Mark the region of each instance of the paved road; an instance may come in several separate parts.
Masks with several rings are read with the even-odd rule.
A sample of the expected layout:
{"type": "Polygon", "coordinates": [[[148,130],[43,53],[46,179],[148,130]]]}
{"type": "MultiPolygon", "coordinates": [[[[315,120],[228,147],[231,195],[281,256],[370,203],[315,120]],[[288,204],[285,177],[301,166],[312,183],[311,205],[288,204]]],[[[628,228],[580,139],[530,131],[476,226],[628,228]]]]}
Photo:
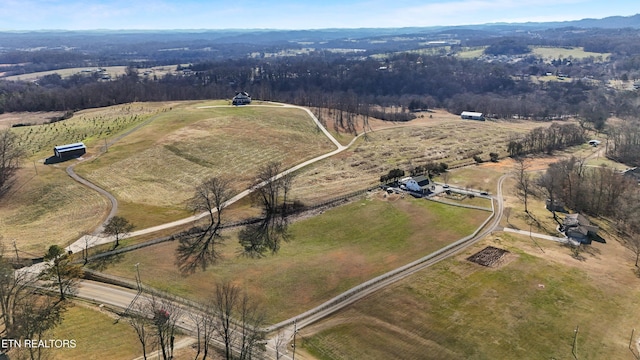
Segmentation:
{"type": "MultiPolygon", "coordinates": [[[[503,204],[502,186],[504,181],[509,175],[504,175],[499,178],[497,193],[495,198],[497,206],[490,217],[476,231],[472,236],[464,238],[444,248],[402,267],[364,283],[302,314],[267,328],[270,332],[276,332],[268,339],[267,346],[270,356],[274,359],[278,337],[293,340],[294,328],[297,331],[318,321],[371,294],[385,287],[437,263],[459,252],[477,242],[495,230],[503,230],[499,226],[501,219],[504,205],[503,204]]],[[[290,359],[289,355],[283,355],[282,359],[290,359]]]]}
{"type": "Polygon", "coordinates": [[[538,233],[534,233],[529,231],[510,228],[503,228],[503,231],[507,232],[520,234],[542,239],[562,243],[570,243],[574,245],[578,245],[579,243],[566,237],[557,237],[538,233]]]}
{"type": "MultiPolygon", "coordinates": [[[[293,322],[298,330],[319,320],[374,292],[438,262],[456,253],[478,241],[491,232],[498,228],[503,208],[502,191],[502,184],[507,175],[503,175],[499,180],[496,200],[497,208],[482,226],[473,236],[462,239],[455,243],[423,258],[363,284],[342,294],[320,306],[279,324],[272,326],[267,330],[273,331],[280,329],[280,337],[291,339],[293,335],[293,322]]],[[[134,292],[94,282],[83,281],[78,292],[78,296],[122,308],[128,307],[135,295],[134,292]]],[[[310,110],[292,105],[278,105],[278,107],[289,107],[302,109],[308,113],[317,125],[334,144],[336,150],[297,165],[283,172],[272,179],[277,179],[301,168],[339,153],[350,147],[358,138],[357,136],[346,146],[340,144],[320,123],[310,110]]],[[[135,236],[190,223],[208,214],[204,213],[178,221],[134,232],[129,236],[135,236]]],[[[88,242],[93,246],[104,243],[112,242],[113,239],[94,236],[90,238],[81,238],[67,248],[75,252],[84,249],[88,242]]],[[[232,198],[226,205],[227,206],[241,199],[251,193],[254,189],[248,189],[232,198]]],[[[267,343],[271,358],[275,356],[276,338],[272,336],[267,343]]],[[[95,189],[93,185],[80,178],[73,178],[95,189]]],[[[113,208],[117,208],[117,203],[112,200],[113,208]]]]}

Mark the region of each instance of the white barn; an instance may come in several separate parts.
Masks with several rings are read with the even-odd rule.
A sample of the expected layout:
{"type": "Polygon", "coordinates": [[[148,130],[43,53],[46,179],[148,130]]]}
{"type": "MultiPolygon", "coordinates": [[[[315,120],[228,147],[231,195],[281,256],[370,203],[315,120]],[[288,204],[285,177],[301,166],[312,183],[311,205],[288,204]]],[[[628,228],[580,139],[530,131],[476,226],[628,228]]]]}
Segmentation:
{"type": "Polygon", "coordinates": [[[464,119],[473,120],[477,120],[484,121],[485,119],[483,115],[483,113],[478,112],[474,112],[464,111],[461,114],[461,118],[464,119]]]}

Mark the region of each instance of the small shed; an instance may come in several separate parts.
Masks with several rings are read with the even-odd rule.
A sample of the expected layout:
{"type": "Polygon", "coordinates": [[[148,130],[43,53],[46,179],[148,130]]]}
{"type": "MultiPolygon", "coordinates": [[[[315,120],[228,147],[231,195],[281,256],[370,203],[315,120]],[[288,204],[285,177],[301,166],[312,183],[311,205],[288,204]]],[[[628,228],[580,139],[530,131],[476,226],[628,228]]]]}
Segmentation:
{"type": "Polygon", "coordinates": [[[69,144],[57,146],[54,147],[54,156],[60,159],[78,157],[84,155],[86,152],[86,147],[84,143],[81,142],[77,143],[69,144]]]}
{"type": "Polygon", "coordinates": [[[474,112],[464,111],[461,114],[461,118],[464,119],[471,120],[475,120],[484,121],[485,119],[483,113],[478,112],[474,112]]]}

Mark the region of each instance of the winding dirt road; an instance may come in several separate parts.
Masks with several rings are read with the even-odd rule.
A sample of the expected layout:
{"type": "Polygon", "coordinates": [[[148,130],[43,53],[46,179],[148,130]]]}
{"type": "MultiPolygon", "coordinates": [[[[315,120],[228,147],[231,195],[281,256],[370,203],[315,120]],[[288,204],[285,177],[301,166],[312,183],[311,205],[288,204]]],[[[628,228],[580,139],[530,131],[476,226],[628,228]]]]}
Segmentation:
{"type": "MultiPolygon", "coordinates": [[[[498,182],[497,194],[492,202],[493,212],[481,226],[470,236],[464,238],[444,248],[411,263],[359,285],[339,295],[319,306],[304,313],[264,329],[274,335],[267,342],[268,355],[271,359],[276,357],[275,347],[278,342],[277,338],[292,339],[294,332],[294,326],[298,330],[342,309],[358,300],[451,256],[470,246],[498,228],[503,210],[502,184],[507,175],[503,175],[498,182]]],[[[95,282],[82,281],[77,296],[95,301],[99,303],[107,303],[113,306],[127,308],[135,296],[134,292],[95,282]]],[[[314,163],[335,155],[349,148],[363,133],[356,137],[347,145],[342,145],[322,126],[317,118],[309,109],[292,105],[275,105],[257,105],[266,106],[297,108],[305,111],[336,147],[335,150],[297,165],[279,174],[270,180],[274,180],[314,163]]],[[[66,248],[74,252],[80,251],[87,247],[113,242],[113,238],[96,236],[101,231],[102,226],[88,238],[82,237],[66,248]]],[[[117,200],[111,194],[77,175],[73,170],[73,165],[67,168],[67,173],[75,180],[106,196],[110,201],[112,205],[108,220],[117,212],[117,200]]],[[[133,232],[129,236],[136,236],[191,223],[209,214],[203,213],[185,219],[133,232]]],[[[266,182],[239,193],[227,202],[224,206],[229,206],[248,195],[257,188],[266,184],[266,182]]],[[[185,329],[189,330],[189,326],[185,324],[185,329]]],[[[280,354],[286,360],[288,356],[280,354]]]]}

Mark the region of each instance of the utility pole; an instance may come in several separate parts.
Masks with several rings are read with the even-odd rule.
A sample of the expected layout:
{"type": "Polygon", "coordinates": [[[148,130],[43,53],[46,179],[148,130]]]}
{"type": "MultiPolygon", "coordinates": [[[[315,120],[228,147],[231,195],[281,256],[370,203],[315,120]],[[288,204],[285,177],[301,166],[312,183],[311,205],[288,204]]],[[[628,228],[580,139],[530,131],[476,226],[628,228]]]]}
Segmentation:
{"type": "Polygon", "coordinates": [[[139,268],[139,264],[141,263],[137,263],[134,265],[136,269],[136,280],[138,291],[139,292],[141,292],[141,282],[139,268]]]}
{"type": "Polygon", "coordinates": [[[636,359],[640,359],[636,354],[633,349],[632,345],[634,337],[635,329],[636,328],[632,329],[631,335],[629,343],[629,349],[632,353],[636,359]]]}
{"type": "Polygon", "coordinates": [[[572,353],[575,359],[578,360],[577,353],[577,337],[579,330],[579,326],[577,325],[575,330],[574,331],[574,339],[573,344],[572,353]]]}
{"type": "Polygon", "coordinates": [[[14,241],[13,239],[13,244],[16,256],[16,261],[18,264],[19,260],[18,249],[16,243],[15,239],[14,241]]]}
{"type": "Polygon", "coordinates": [[[292,343],[293,349],[292,360],[295,360],[296,344],[297,326],[297,319],[294,319],[294,326],[293,341],[293,345],[292,343]]]}

